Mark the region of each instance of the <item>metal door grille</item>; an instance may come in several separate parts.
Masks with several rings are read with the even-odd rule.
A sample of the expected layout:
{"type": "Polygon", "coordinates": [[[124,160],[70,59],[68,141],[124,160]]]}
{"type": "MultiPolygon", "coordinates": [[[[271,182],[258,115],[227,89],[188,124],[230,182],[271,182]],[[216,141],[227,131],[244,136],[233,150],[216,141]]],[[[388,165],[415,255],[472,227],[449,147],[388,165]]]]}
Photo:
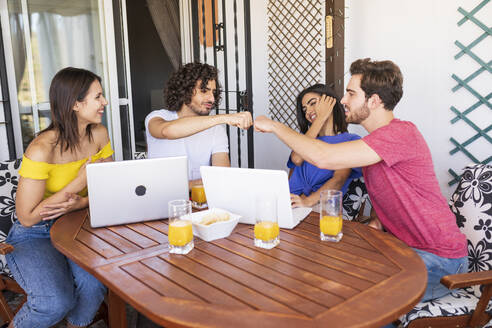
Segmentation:
{"type": "Polygon", "coordinates": [[[325,1],[313,0],[270,0],[268,4],[268,47],[269,109],[271,117],[298,130],[295,108],[295,99],[299,92],[312,84],[324,82],[324,73],[325,69],[323,39],[324,41],[324,19],[325,1]]]}
{"type": "MultiPolygon", "coordinates": [[[[219,80],[223,86],[223,100],[216,110],[216,114],[226,114],[249,110],[253,116],[252,95],[251,64],[250,5],[250,0],[197,0],[192,2],[194,58],[199,61],[213,65],[219,69],[219,80]]],[[[246,134],[243,130],[227,126],[231,163],[234,166],[242,167],[246,166],[250,168],[254,167],[253,127],[249,129],[246,134]]]]}

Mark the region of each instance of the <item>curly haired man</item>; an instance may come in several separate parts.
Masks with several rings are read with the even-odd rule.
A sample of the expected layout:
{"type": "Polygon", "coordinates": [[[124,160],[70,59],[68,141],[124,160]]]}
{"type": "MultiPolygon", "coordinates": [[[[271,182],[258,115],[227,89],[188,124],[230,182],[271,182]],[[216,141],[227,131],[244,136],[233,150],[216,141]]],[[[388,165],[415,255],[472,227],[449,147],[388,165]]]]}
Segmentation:
{"type": "Polygon", "coordinates": [[[192,181],[201,179],[199,167],[203,165],[224,166],[230,166],[228,154],[228,142],[224,124],[247,130],[252,124],[252,118],[250,112],[243,112],[231,114],[209,115],[211,110],[219,104],[221,89],[216,68],[207,64],[197,63],[189,63],[178,69],[170,78],[164,91],[164,97],[168,109],[154,110],[146,117],[145,124],[149,158],[180,156],[184,155],[188,157],[189,176],[192,181]]]}

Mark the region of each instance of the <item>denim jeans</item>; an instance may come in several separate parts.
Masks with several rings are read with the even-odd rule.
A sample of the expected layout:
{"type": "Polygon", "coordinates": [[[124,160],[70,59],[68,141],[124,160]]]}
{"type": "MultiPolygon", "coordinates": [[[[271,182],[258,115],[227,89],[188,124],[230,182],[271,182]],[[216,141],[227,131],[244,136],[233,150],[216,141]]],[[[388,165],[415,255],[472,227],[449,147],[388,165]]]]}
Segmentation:
{"type": "Polygon", "coordinates": [[[426,301],[437,298],[443,297],[451,292],[451,291],[439,282],[441,278],[446,275],[468,272],[468,258],[467,256],[460,258],[453,259],[441,257],[437,255],[424,251],[413,248],[414,250],[422,259],[427,269],[428,276],[427,287],[424,295],[421,301],[426,301]]]}
{"type": "MultiPolygon", "coordinates": [[[[451,292],[450,290],[440,283],[440,279],[445,275],[461,273],[466,273],[468,270],[468,258],[467,256],[455,259],[446,258],[424,251],[413,248],[413,249],[422,259],[427,269],[428,277],[426,290],[421,302],[445,296],[451,292]]],[[[396,326],[391,323],[380,328],[396,328],[396,326]]]]}
{"type": "Polygon", "coordinates": [[[107,289],[95,278],[59,252],[52,246],[49,231],[54,221],[46,221],[30,227],[24,227],[18,221],[13,224],[6,241],[14,246],[14,251],[6,256],[9,267],[15,279],[27,294],[27,301],[18,312],[14,319],[14,327],[19,328],[47,328],[54,325],[66,317],[69,322],[76,326],[85,326],[90,324],[104,298],[107,289]]]}

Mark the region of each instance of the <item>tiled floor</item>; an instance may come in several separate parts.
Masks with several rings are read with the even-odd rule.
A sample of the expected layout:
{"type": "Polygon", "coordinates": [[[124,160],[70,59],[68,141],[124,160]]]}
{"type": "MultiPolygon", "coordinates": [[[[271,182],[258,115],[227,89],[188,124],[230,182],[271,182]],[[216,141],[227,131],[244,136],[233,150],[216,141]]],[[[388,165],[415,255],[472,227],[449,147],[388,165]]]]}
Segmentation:
{"type": "MultiPolygon", "coordinates": [[[[148,319],[142,315],[141,315],[134,309],[130,306],[127,305],[127,322],[129,328],[156,328],[160,327],[152,322],[148,319]]],[[[18,296],[15,294],[7,291],[3,293],[8,303],[12,306],[16,304],[20,301],[18,296]]],[[[99,320],[101,321],[96,322],[89,326],[89,328],[107,328],[107,326],[103,320],[99,320]]],[[[61,322],[52,328],[66,328],[66,322],[61,322]]],[[[2,323],[0,318],[0,327],[2,323]]]]}

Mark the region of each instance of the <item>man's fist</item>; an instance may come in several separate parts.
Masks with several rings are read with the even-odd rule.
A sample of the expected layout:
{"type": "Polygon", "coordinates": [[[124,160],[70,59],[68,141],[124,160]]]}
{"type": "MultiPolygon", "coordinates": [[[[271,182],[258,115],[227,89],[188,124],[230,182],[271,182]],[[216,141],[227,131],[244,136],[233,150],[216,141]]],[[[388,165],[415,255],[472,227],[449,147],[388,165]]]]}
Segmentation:
{"type": "Polygon", "coordinates": [[[273,132],[274,125],[274,121],[273,121],[265,116],[263,115],[261,116],[260,116],[255,119],[254,126],[255,130],[259,132],[273,132]]]}
{"type": "Polygon", "coordinates": [[[253,124],[252,119],[251,113],[247,111],[243,112],[241,112],[227,115],[227,124],[233,126],[246,130],[253,124]]]}

